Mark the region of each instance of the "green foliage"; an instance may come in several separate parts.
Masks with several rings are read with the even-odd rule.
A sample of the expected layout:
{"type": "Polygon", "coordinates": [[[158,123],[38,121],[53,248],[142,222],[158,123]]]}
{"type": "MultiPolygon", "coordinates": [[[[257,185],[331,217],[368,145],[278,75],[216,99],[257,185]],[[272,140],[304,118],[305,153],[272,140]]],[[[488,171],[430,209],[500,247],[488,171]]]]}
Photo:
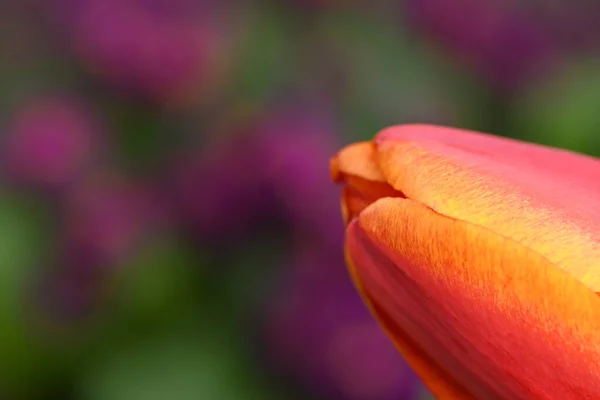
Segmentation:
{"type": "Polygon", "coordinates": [[[600,142],[598,138],[600,123],[600,115],[598,106],[600,102],[600,76],[598,72],[598,60],[588,60],[558,70],[555,74],[541,81],[513,104],[515,131],[521,138],[531,140],[553,146],[565,148],[594,155],[600,155],[600,142]]]}
{"type": "Polygon", "coordinates": [[[16,395],[24,395],[35,391],[38,385],[50,381],[59,374],[62,362],[57,356],[60,345],[39,331],[40,327],[35,324],[35,311],[36,306],[34,289],[39,275],[43,269],[51,266],[46,264],[50,239],[48,227],[49,221],[42,203],[17,194],[4,192],[0,196],[0,272],[0,384],[16,395]]]}
{"type": "Polygon", "coordinates": [[[202,320],[202,326],[193,326],[176,327],[172,332],[122,347],[118,346],[111,352],[103,356],[90,370],[85,372],[80,391],[82,400],[123,400],[136,399],[159,400],[174,398],[183,400],[210,399],[228,400],[265,399],[274,398],[267,387],[259,381],[247,361],[241,357],[235,341],[224,332],[211,325],[210,321],[202,320]]]}

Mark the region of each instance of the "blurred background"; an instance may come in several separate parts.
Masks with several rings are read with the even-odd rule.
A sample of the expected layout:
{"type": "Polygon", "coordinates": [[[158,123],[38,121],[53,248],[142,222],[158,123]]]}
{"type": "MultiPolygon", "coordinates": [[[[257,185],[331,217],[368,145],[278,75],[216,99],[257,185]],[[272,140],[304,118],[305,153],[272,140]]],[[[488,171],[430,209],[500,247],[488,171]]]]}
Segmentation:
{"type": "Polygon", "coordinates": [[[0,399],[163,400],[170,399],[247,400],[418,400],[430,397],[370,317],[347,277],[342,252],[343,230],[339,208],[339,189],[329,182],[328,159],[341,145],[368,139],[385,126],[413,122],[437,123],[485,131],[600,155],[600,9],[594,0],[378,0],[5,0],[0,3],[0,375],[0,399]]]}

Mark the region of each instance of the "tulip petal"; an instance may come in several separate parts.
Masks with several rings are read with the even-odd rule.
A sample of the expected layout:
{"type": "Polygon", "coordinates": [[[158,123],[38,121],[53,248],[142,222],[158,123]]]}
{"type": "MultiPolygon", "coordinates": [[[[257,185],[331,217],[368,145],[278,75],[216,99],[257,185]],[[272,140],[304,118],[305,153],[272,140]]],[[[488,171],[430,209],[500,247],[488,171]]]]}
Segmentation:
{"type": "Polygon", "coordinates": [[[570,273],[594,291],[600,292],[600,162],[592,158],[565,151],[457,129],[431,126],[408,125],[390,128],[377,135],[377,161],[381,172],[395,189],[404,193],[407,197],[424,204],[443,215],[475,224],[512,239],[539,253],[561,268],[570,273]]]}
{"type": "Polygon", "coordinates": [[[600,298],[570,274],[556,267],[544,257],[513,240],[476,225],[446,217],[413,200],[385,198],[371,204],[347,228],[347,253],[352,261],[351,274],[375,315],[419,374],[440,399],[548,399],[567,400],[600,398],[600,298]]]}
{"type": "Polygon", "coordinates": [[[333,181],[346,183],[343,191],[341,204],[344,221],[347,223],[355,217],[367,206],[378,199],[384,197],[404,197],[404,195],[396,190],[386,182],[385,178],[380,172],[376,159],[375,146],[370,142],[362,142],[348,146],[339,152],[329,163],[333,181]]]}
{"type": "Polygon", "coordinates": [[[370,142],[359,142],[348,146],[341,150],[331,161],[330,167],[333,180],[337,182],[343,180],[346,176],[351,176],[374,182],[386,182],[385,178],[380,172],[376,158],[375,146],[370,142]]]}
{"type": "MultiPolygon", "coordinates": [[[[363,300],[371,312],[378,321],[381,326],[416,373],[423,378],[430,391],[439,399],[470,400],[476,400],[452,377],[444,370],[426,353],[398,326],[386,316],[385,312],[378,307],[371,299],[372,297],[363,286],[357,272],[348,247],[346,247],[346,260],[350,274],[363,300]]],[[[372,263],[377,261],[370,259],[368,254],[364,254],[360,249],[356,249],[352,253],[358,256],[361,262],[365,262],[372,263]]]]}

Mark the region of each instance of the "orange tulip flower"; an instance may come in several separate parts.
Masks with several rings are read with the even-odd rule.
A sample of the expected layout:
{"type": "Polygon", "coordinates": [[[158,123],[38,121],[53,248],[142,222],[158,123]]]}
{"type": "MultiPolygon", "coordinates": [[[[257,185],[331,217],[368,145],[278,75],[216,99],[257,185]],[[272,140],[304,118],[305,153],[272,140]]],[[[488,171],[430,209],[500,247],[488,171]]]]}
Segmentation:
{"type": "Polygon", "coordinates": [[[555,400],[600,399],[600,281],[600,160],[570,152],[459,129],[421,125],[406,125],[385,129],[371,142],[358,143],[344,148],[330,161],[334,181],[343,183],[342,207],[346,223],[346,252],[351,276],[369,308],[406,359],[438,399],[551,399],[555,400]]]}

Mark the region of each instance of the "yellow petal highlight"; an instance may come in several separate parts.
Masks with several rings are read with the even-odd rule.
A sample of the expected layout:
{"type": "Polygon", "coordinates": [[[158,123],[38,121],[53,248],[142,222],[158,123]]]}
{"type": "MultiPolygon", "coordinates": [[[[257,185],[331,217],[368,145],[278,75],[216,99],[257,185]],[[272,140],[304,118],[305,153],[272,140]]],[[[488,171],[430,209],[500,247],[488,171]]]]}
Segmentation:
{"type": "MultiPolygon", "coordinates": [[[[446,216],[475,224],[512,239],[541,254],[557,266],[570,273],[593,291],[600,292],[600,189],[600,174],[596,189],[592,187],[589,179],[584,183],[572,173],[566,174],[552,173],[536,164],[534,155],[517,152],[518,156],[494,155],[492,144],[485,150],[468,149],[433,141],[410,139],[380,140],[377,147],[377,159],[380,170],[393,187],[415,201],[419,202],[446,216]]],[[[562,158],[558,158],[555,168],[559,168],[562,158]]]]}

